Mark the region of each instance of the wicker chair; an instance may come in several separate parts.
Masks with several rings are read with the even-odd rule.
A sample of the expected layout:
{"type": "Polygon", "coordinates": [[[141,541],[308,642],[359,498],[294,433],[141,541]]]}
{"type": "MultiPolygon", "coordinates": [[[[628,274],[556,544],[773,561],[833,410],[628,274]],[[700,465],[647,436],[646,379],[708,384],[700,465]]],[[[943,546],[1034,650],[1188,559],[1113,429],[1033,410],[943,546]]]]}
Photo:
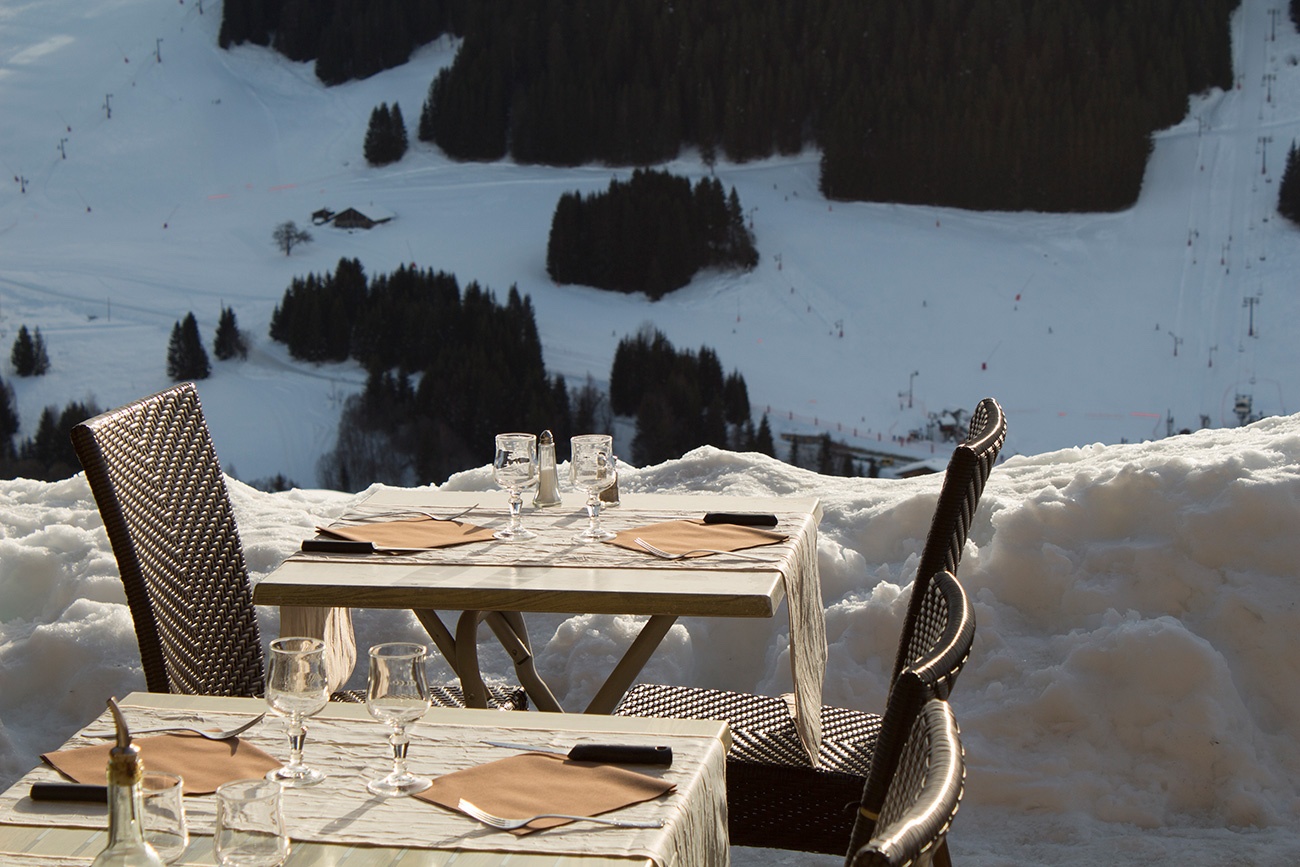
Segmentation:
{"type": "MultiPolygon", "coordinates": [[[[194,385],[186,382],[86,421],[74,427],[70,435],[99,509],[117,561],[135,628],[148,691],[230,696],[260,696],[263,691],[262,645],[252,600],[249,578],[229,497],[194,385]]],[[[522,688],[498,689],[492,697],[501,706],[524,709],[528,703],[522,688]]],[[[432,688],[435,705],[464,706],[458,685],[432,688]]],[[[338,692],[332,698],[345,701],[364,700],[355,692],[338,692]]]]}
{"type": "MultiPolygon", "coordinates": [[[[964,790],[964,762],[958,727],[948,702],[930,698],[906,731],[905,738],[894,756],[881,756],[873,767],[845,863],[847,867],[948,867],[951,863],[945,839],[964,790]]],[[[887,735],[882,734],[882,752],[887,735]]]]}
{"type": "MultiPolygon", "coordinates": [[[[821,707],[822,740],[818,755],[820,767],[814,769],[807,758],[785,701],[781,698],[700,688],[642,685],[632,688],[614,713],[620,716],[721,719],[729,722],[733,742],[726,761],[729,832],[732,845],[799,850],[842,855],[847,851],[855,808],[861,798],[883,722],[879,714],[829,706],[821,707]]],[[[906,674],[922,683],[928,695],[947,695],[968,656],[976,628],[964,589],[950,573],[940,573],[927,583],[926,603],[918,608],[922,626],[910,633],[918,648],[926,637],[930,643],[906,674]]]]}
{"type": "MultiPolygon", "coordinates": [[[[717,690],[643,683],[630,690],[614,713],[627,716],[720,719],[728,721],[734,742],[727,760],[729,829],[732,844],[842,854],[846,852],[853,824],[852,812],[863,791],[881,721],[878,714],[830,706],[821,707],[822,742],[819,753],[820,768],[813,769],[799,741],[785,701],[781,698],[717,690]]],[[[979,499],[1006,434],[1005,416],[997,402],[991,398],[981,401],[971,419],[967,443],[957,447],[949,463],[915,579],[901,633],[892,681],[906,668],[915,668],[937,697],[946,698],[968,654],[975,626],[964,592],[954,575],[979,499]]]]}
{"type": "Polygon", "coordinates": [[[914,609],[924,597],[924,580],[941,571],[956,573],[978,503],[1006,436],[1007,426],[1004,413],[995,398],[985,398],[979,402],[971,418],[966,442],[956,448],[950,459],[914,582],[894,670],[895,678],[907,664],[910,642],[909,633],[917,621],[914,609]]]}

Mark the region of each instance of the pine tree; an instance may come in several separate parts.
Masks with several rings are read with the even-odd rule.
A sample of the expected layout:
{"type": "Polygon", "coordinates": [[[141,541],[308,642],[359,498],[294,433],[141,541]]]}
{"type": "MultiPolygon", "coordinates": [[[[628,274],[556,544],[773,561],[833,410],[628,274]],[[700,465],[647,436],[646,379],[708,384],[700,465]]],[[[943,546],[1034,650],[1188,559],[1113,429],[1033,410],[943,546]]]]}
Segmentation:
{"type": "Polygon", "coordinates": [[[771,457],[775,457],[775,449],[771,430],[766,412],[762,418],[756,434],[754,443],[753,450],[771,457]]]}
{"type": "Polygon", "coordinates": [[[368,163],[373,166],[380,166],[391,162],[391,142],[392,124],[390,111],[387,103],[383,103],[372,111],[364,143],[364,155],[368,163]]]}
{"type": "Polygon", "coordinates": [[[832,444],[831,438],[829,433],[824,433],[820,439],[817,463],[817,470],[820,474],[827,475],[833,475],[835,471],[833,459],[832,444]]]}
{"type": "Polygon", "coordinates": [[[24,442],[21,450],[23,459],[35,461],[43,471],[57,460],[58,438],[58,428],[56,412],[54,407],[47,406],[42,412],[34,437],[24,442]]]}
{"type": "Polygon", "coordinates": [[[38,327],[32,335],[24,324],[20,329],[12,348],[11,359],[15,372],[24,377],[42,375],[48,371],[50,365],[43,338],[38,327]]]}
{"type": "Polygon", "coordinates": [[[168,376],[174,381],[205,379],[210,375],[210,363],[200,337],[196,319],[191,311],[183,321],[175,323],[169,342],[167,365],[168,376]]]}
{"type": "Polygon", "coordinates": [[[1294,223],[1300,223],[1300,152],[1294,139],[1287,154],[1284,172],[1279,187],[1277,208],[1279,213],[1294,223]]]}
{"type": "Polygon", "coordinates": [[[214,339],[214,353],[218,360],[226,360],[237,357],[242,360],[247,357],[247,341],[237,325],[235,315],[232,309],[228,307],[223,307],[214,339]]]}
{"type": "Polygon", "coordinates": [[[21,326],[12,348],[11,355],[11,362],[17,374],[24,377],[33,375],[35,367],[35,349],[34,342],[25,324],[21,326]]]}
{"type": "Polygon", "coordinates": [[[400,106],[395,101],[390,116],[390,136],[391,162],[401,161],[409,146],[408,134],[400,106]]]}
{"type": "Polygon", "coordinates": [[[14,396],[11,386],[6,382],[0,379],[0,462],[12,461],[16,456],[13,438],[20,426],[19,418],[14,403],[14,396]]]}
{"type": "Polygon", "coordinates": [[[50,364],[46,350],[44,341],[38,326],[35,330],[33,339],[34,353],[34,358],[33,375],[43,375],[49,370],[50,364]]]}

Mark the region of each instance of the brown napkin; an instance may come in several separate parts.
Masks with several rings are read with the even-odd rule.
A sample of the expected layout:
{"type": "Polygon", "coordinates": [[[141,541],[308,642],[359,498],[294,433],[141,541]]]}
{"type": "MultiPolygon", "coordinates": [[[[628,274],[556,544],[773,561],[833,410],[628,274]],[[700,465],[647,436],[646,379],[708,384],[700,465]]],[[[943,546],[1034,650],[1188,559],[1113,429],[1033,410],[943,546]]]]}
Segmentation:
{"type": "MultiPolygon", "coordinates": [[[[676,788],[674,783],[611,765],[572,761],[560,756],[532,753],[525,753],[448,774],[435,779],[432,786],[415,797],[454,810],[462,798],[491,813],[510,818],[521,818],[541,813],[559,813],[592,816],[653,799],[676,788]]],[[[565,824],[571,820],[557,819],[540,819],[512,833],[520,835],[565,824]]]]}
{"type": "MultiPolygon", "coordinates": [[[[728,524],[705,524],[701,521],[689,520],[678,520],[643,526],[619,532],[609,543],[644,554],[646,550],[635,542],[635,538],[642,538],[647,542],[670,553],[683,553],[694,549],[705,548],[734,551],[781,542],[787,539],[787,535],[748,526],[728,524]]],[[[691,559],[709,555],[702,553],[691,555],[691,559]]]]}
{"type": "MultiPolygon", "coordinates": [[[[184,779],[183,792],[187,795],[211,794],[221,784],[238,779],[259,778],[283,765],[267,753],[236,738],[212,740],[188,732],[133,739],[141,752],[141,758],[146,770],[173,773],[184,779]]],[[[103,784],[112,743],[75,748],[45,754],[40,757],[57,770],[79,783],[103,784]]]]}
{"type": "Polygon", "coordinates": [[[473,542],[492,540],[493,536],[492,530],[457,521],[444,521],[420,517],[342,527],[317,528],[319,532],[342,539],[371,542],[379,551],[388,548],[429,548],[446,547],[473,542]]]}

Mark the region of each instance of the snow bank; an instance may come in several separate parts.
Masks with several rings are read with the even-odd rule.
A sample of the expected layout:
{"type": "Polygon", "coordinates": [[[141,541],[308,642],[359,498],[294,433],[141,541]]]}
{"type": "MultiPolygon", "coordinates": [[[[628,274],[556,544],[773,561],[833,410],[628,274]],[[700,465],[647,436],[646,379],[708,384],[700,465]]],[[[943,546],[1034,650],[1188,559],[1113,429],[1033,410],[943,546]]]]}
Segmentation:
{"type": "MultiPolygon", "coordinates": [[[[1300,549],[1300,416],[1267,419],[1244,429],[1208,431],[1140,445],[1094,446],[1008,460],[994,469],[958,573],[975,603],[978,626],[973,655],[953,698],[968,755],[968,790],[954,832],[953,851],[965,863],[1082,863],[1178,857],[1194,864],[1230,852],[1254,852],[1251,863],[1277,863],[1300,846],[1300,693],[1295,688],[1300,645],[1295,568],[1300,549]]],[[[21,480],[0,482],[0,781],[7,784],[101,709],[106,696],[144,687],[133,633],[107,541],[83,477],[52,484],[21,480]]],[[[831,649],[824,696],[830,703],[874,709],[883,707],[898,628],[941,478],[883,480],[824,477],[757,455],[701,448],[678,460],[625,472],[622,490],[819,496],[825,509],[818,551],[831,649]]],[[[770,622],[683,620],[676,625],[647,669],[646,679],[774,693],[789,689],[785,629],[780,617],[770,622]]],[[[529,617],[541,671],[566,706],[581,707],[637,629],[629,617],[529,617]]],[[[323,490],[265,494],[232,480],[231,491],[255,581],[285,557],[322,517],[340,512],[353,497],[323,490]]],[[[425,637],[406,612],[357,612],[359,642],[425,637]]],[[[448,489],[495,491],[486,467],[453,476],[448,489]]],[[[485,645],[485,667],[492,678],[505,679],[512,668],[502,653],[485,645]]],[[[736,849],[737,862],[785,864],[791,855],[736,849]]],[[[264,639],[278,634],[275,611],[262,611],[264,639]]]]}

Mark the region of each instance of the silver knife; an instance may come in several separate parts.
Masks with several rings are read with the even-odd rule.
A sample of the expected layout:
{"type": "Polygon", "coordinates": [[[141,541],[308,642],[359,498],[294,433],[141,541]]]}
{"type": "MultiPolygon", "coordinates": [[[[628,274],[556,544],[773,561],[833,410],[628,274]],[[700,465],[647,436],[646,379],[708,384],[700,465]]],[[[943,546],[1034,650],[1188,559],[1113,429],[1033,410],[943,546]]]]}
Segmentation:
{"type": "Polygon", "coordinates": [[[649,746],[585,743],[576,745],[568,750],[510,742],[485,740],[481,743],[496,747],[557,755],[576,761],[602,762],[620,764],[637,764],[667,766],[672,765],[672,749],[667,746],[649,746]]]}

